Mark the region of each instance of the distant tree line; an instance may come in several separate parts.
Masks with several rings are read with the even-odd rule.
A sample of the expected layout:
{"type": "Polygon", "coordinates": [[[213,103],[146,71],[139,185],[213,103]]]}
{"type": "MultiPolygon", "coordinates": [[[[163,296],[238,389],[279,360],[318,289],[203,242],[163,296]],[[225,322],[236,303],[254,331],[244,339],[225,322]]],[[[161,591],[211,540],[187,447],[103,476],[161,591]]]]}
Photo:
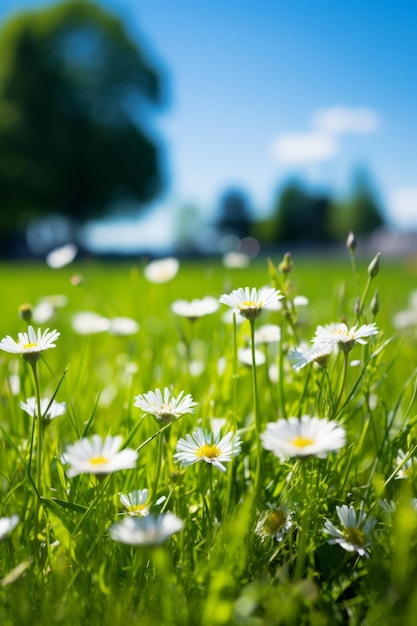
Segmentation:
{"type": "Polygon", "coordinates": [[[263,244],[289,243],[310,244],[329,244],[345,239],[349,231],[353,230],[358,236],[368,234],[384,224],[383,213],[375,192],[366,174],[361,171],[356,174],[350,194],[346,199],[336,199],[330,193],[309,191],[301,182],[290,181],[277,193],[267,218],[262,221],[256,221],[256,213],[251,206],[250,200],[243,190],[234,189],[226,191],[220,200],[216,226],[221,235],[234,234],[240,238],[247,236],[254,236],[263,244]]]}
{"type": "MultiPolygon", "coordinates": [[[[164,168],[161,162],[161,146],[147,125],[148,110],[162,101],[162,78],[140,43],[131,39],[120,19],[90,0],[69,0],[40,10],[20,13],[6,22],[0,31],[0,256],[16,256],[25,236],[27,225],[44,215],[53,227],[52,214],[63,218],[76,239],[79,226],[92,218],[99,218],[122,206],[137,212],[161,193],[164,186],[164,168]]],[[[247,195],[242,189],[228,189],[220,199],[215,228],[220,237],[231,234],[241,239],[252,235],[265,244],[287,243],[322,244],[344,239],[350,229],[358,235],[367,233],[384,223],[379,204],[366,176],[360,175],[356,179],[349,198],[339,202],[329,194],[312,192],[296,181],[290,182],[276,195],[267,218],[260,223],[247,195]]],[[[196,249],[198,208],[187,206],[177,232],[178,250],[196,249]]]]}

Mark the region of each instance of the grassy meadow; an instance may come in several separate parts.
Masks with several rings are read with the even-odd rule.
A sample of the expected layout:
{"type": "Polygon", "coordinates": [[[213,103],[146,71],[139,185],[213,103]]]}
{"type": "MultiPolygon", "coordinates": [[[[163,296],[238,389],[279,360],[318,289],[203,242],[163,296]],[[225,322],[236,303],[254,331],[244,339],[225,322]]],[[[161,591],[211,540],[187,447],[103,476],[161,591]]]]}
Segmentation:
{"type": "Polygon", "coordinates": [[[217,260],[181,262],[177,275],[165,283],[150,282],[145,276],[145,260],[109,264],[91,260],[53,270],[42,264],[4,264],[0,266],[2,305],[0,339],[10,335],[18,346],[18,333],[28,332],[28,325],[61,332],[53,347],[32,355],[30,335],[20,353],[0,350],[0,625],[32,625],[228,625],[245,626],[366,624],[413,625],[417,608],[416,399],[417,325],[398,328],[393,317],[410,307],[409,296],[417,285],[417,259],[381,260],[379,270],[346,250],[345,256],[324,258],[292,257],[293,268],[280,265],[283,258],[258,259],[246,268],[227,269],[217,260]],[[256,320],[233,314],[230,307],[220,303],[217,311],[189,317],[172,312],[173,301],[220,297],[244,286],[259,288],[268,285],[282,292],[278,307],[262,308],[256,320]],[[340,323],[370,331],[346,344],[335,343],[324,359],[294,367],[294,351],[313,337],[318,326],[340,323]],[[108,461],[104,451],[97,452],[84,469],[71,470],[71,446],[98,435],[120,437],[120,450],[137,454],[131,466],[95,472],[108,461]],[[282,452],[282,439],[268,444],[268,425],[303,416],[317,417],[344,435],[338,444],[326,446],[328,434],[299,432],[282,452]],[[165,388],[177,399],[181,392],[197,403],[183,412],[165,408],[161,418],[140,408],[137,397],[165,388]],[[179,443],[200,428],[206,436],[189,463],[178,460],[179,443]],[[45,298],[49,306],[41,323],[29,318],[20,306],[29,303],[34,311],[45,298]],[[275,325],[280,339],[256,339],[255,333],[265,325],[275,325]],[[79,312],[96,313],[87,327],[73,322],[79,312]],[[64,407],[62,416],[46,418],[53,401],[64,407]],[[126,318],[139,324],[138,329],[123,323],[108,325],[113,319],[126,318]],[[220,469],[222,437],[231,437],[220,469]],[[33,397],[33,415],[20,405],[33,397]]]}

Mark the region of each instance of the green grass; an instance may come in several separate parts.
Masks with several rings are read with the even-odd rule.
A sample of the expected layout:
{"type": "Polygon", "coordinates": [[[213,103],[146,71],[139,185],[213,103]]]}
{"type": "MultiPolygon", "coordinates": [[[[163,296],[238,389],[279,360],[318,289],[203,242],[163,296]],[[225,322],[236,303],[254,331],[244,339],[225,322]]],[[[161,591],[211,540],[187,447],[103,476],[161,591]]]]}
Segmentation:
{"type": "MultiPolygon", "coordinates": [[[[350,327],[356,323],[355,304],[365,291],[368,262],[360,262],[355,274],[347,258],[327,259],[294,258],[294,270],[286,277],[262,259],[243,270],[225,270],[216,260],[183,263],[177,276],[165,285],[150,284],[143,276],[144,262],[111,264],[89,261],[55,271],[40,265],[11,264],[0,266],[0,281],[3,298],[0,338],[26,330],[27,324],[18,317],[18,306],[61,293],[69,300],[43,328],[60,330],[56,348],[42,353],[36,369],[41,394],[67,403],[67,412],[39,431],[39,424],[20,409],[19,402],[34,395],[33,368],[19,356],[0,351],[0,517],[18,514],[21,522],[0,544],[0,625],[107,624],[238,626],[366,624],[414,624],[417,598],[414,582],[417,575],[417,515],[408,504],[416,494],[416,472],[401,480],[395,478],[399,448],[415,457],[417,336],[415,329],[396,331],[392,322],[394,314],[408,306],[408,298],[416,283],[417,266],[412,258],[390,263],[382,258],[380,273],[372,280],[359,323],[376,322],[380,332],[365,345],[355,345],[347,357],[358,365],[348,367],[346,381],[341,390],[343,354],[332,355],[327,372],[310,364],[297,373],[289,364],[288,351],[312,337],[317,325],[345,320],[350,327]],[[267,363],[256,368],[257,399],[253,395],[252,369],[238,362],[236,372],[233,326],[221,320],[227,307],[193,322],[175,316],[170,309],[173,300],[218,296],[240,287],[262,287],[273,279],[286,294],[288,312],[263,311],[255,326],[270,322],[281,326],[281,347],[263,346],[267,363]],[[260,460],[254,413],[258,406],[261,431],[279,418],[307,414],[334,418],[346,429],[347,445],[324,458],[281,460],[263,448],[260,460]],[[172,511],[184,522],[183,529],[157,548],[133,546],[113,541],[108,528],[125,517],[118,494],[154,486],[159,445],[162,450],[161,470],[151,508],[157,513],[172,511]],[[102,481],[87,473],[68,479],[61,456],[68,445],[93,434],[122,436],[125,446],[140,450],[136,468],[112,473],[102,481]],[[204,462],[181,468],[173,458],[177,442],[199,426],[209,430],[212,418],[226,418],[225,433],[237,426],[243,448],[223,473],[204,462]],[[340,526],[334,507],[345,504],[362,509],[377,522],[367,558],[328,543],[329,536],[323,531],[326,518],[340,526]],[[156,421],[133,405],[135,396],[166,386],[190,394],[198,404],[195,411],[171,423],[162,434],[156,421]],[[105,332],[80,336],[71,328],[74,313],[89,310],[107,317],[128,316],[140,322],[140,332],[129,336],[115,336],[105,332]],[[253,532],[267,511],[267,502],[292,511],[292,526],[280,541],[253,532]],[[309,297],[309,306],[294,310],[290,302],[299,294],[309,297]],[[377,288],[381,308],[374,319],[368,305],[377,288]],[[387,517],[379,502],[385,499],[396,503],[396,514],[387,517]],[[278,382],[268,374],[268,365],[278,365],[278,382]],[[82,275],[81,285],[70,284],[73,275],[82,275]]],[[[237,327],[236,347],[250,345],[250,324],[246,321],[237,327]]]]}

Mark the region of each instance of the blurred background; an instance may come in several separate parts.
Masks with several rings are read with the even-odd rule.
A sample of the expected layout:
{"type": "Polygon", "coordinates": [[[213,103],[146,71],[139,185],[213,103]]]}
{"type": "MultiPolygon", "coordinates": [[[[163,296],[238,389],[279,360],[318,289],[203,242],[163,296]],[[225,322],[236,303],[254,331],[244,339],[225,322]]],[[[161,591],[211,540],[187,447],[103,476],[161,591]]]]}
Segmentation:
{"type": "Polygon", "coordinates": [[[124,255],[191,255],[241,253],[252,259],[261,251],[293,246],[308,250],[337,249],[351,230],[371,247],[393,254],[417,251],[417,45],[417,3],[407,0],[295,1],[255,0],[70,0],[62,3],[43,0],[0,0],[0,253],[3,258],[42,257],[61,245],[72,244],[79,254],[124,255]]]}

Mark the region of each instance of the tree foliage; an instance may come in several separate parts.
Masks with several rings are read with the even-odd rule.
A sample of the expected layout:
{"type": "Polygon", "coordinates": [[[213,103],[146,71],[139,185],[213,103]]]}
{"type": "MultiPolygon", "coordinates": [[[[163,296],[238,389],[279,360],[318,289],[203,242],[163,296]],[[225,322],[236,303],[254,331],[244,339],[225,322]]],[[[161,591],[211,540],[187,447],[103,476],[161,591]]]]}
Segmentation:
{"type": "Polygon", "coordinates": [[[249,199],[245,192],[239,189],[231,188],[224,192],[220,200],[218,212],[218,218],[216,224],[217,229],[223,236],[230,235],[235,235],[241,239],[251,234],[252,218],[252,211],[249,199]]]}
{"type": "Polygon", "coordinates": [[[276,240],[284,242],[325,243],[331,240],[329,228],[329,222],[331,206],[331,201],[329,197],[323,194],[315,195],[309,193],[302,186],[295,182],[291,182],[287,185],[279,196],[276,205],[275,212],[276,216],[275,233],[276,240]]]}
{"type": "Polygon", "coordinates": [[[9,20],[0,31],[0,223],[2,233],[11,233],[20,225],[25,225],[31,217],[56,212],[81,222],[91,217],[100,216],[119,198],[129,198],[145,204],[161,190],[162,180],[158,146],[144,130],[146,107],[161,102],[161,84],[160,77],[147,58],[142,47],[128,36],[120,20],[90,1],[74,0],[42,10],[23,13],[9,20]]]}

